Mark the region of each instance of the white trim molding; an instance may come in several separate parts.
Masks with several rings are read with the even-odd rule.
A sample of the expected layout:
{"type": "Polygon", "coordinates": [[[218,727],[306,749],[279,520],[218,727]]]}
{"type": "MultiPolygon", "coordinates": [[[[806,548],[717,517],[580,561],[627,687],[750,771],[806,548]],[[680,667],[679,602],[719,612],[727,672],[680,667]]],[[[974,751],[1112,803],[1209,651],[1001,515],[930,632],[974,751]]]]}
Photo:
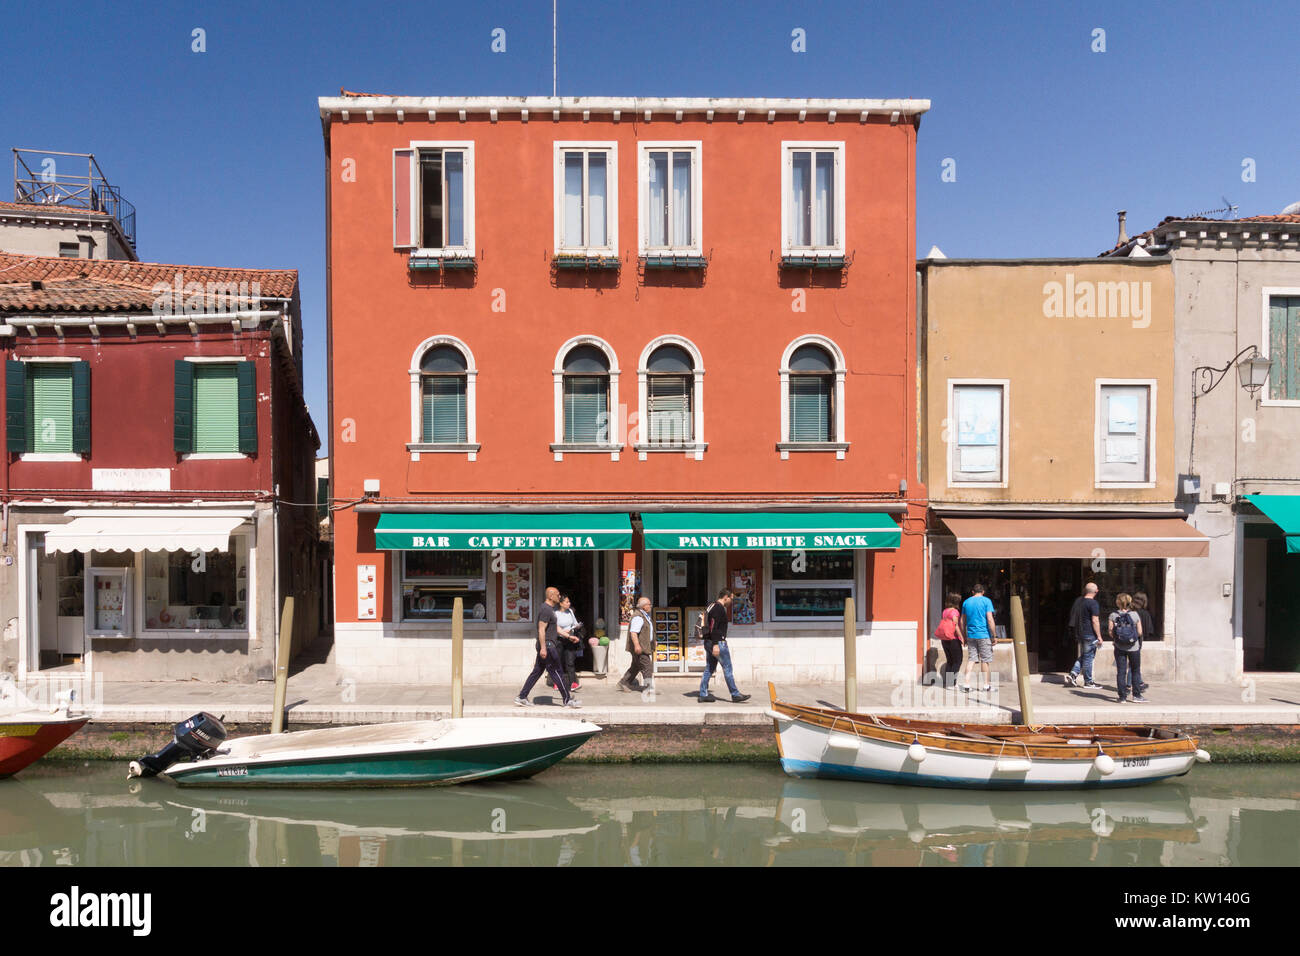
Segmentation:
{"type": "Polygon", "coordinates": [[[947,473],[947,487],[952,488],[1007,488],[1009,484],[1009,401],[1010,379],[962,378],[949,378],[947,382],[947,418],[949,439],[946,443],[947,473]],[[954,478],[954,449],[958,447],[958,426],[954,390],[954,386],[995,386],[1001,388],[1002,402],[999,436],[1000,446],[1000,481],[967,481],[954,478]]]}
{"type": "MultiPolygon", "coordinates": [[[[638,256],[651,254],[703,256],[702,221],[702,140],[666,141],[644,141],[638,143],[637,164],[638,256]],[[647,237],[650,222],[648,208],[649,152],[691,152],[691,243],[685,246],[650,246],[647,237]]],[[[671,194],[671,182],[664,185],[671,194]]],[[[669,164],[670,176],[672,166],[670,158],[669,164]]]]}
{"type": "Polygon", "coordinates": [[[829,141],[782,141],[780,145],[781,153],[781,193],[780,197],[781,247],[782,256],[797,255],[845,255],[846,243],[846,229],[845,218],[846,146],[843,140],[829,141]],[[790,240],[790,193],[792,186],[792,153],[797,151],[831,151],[835,153],[834,242],[829,246],[794,247],[790,240]]]}
{"type": "MultiPolygon", "coordinates": [[[[1266,358],[1271,358],[1269,351],[1271,341],[1270,328],[1270,301],[1273,296],[1300,297],[1300,287],[1276,287],[1266,286],[1261,289],[1262,305],[1262,322],[1261,343],[1259,347],[1260,354],[1266,358]]],[[[1260,406],[1279,407],[1300,407],[1300,400],[1288,399],[1267,399],[1268,383],[1261,391],[1259,402],[1260,406]]]]}
{"type": "Polygon", "coordinates": [[[407,446],[411,461],[418,461],[421,453],[457,452],[467,454],[467,461],[475,461],[477,453],[481,447],[477,439],[476,416],[476,386],[477,368],[471,349],[459,338],[449,335],[434,335],[423,340],[413,352],[409,369],[410,391],[411,438],[407,446]],[[424,355],[431,349],[440,346],[448,346],[460,351],[466,363],[466,443],[423,443],[422,436],[421,370],[420,365],[424,355]]]}
{"type": "Polygon", "coordinates": [[[1139,489],[1156,487],[1157,379],[1132,379],[1096,378],[1094,384],[1095,399],[1093,444],[1094,460],[1094,489],[1139,489]],[[1101,475],[1102,459],[1101,450],[1103,439],[1102,423],[1105,416],[1103,405],[1103,394],[1106,386],[1118,386],[1147,389],[1147,432],[1145,472],[1147,477],[1146,481],[1114,481],[1104,480],[1101,475]]]}
{"type": "Polygon", "coordinates": [[[674,334],[666,334],[657,337],[648,343],[641,353],[637,366],[638,390],[638,424],[637,429],[640,439],[634,445],[640,461],[647,460],[648,453],[676,452],[701,461],[707,446],[704,435],[703,383],[705,371],[700,350],[690,339],[674,334]],[[651,443],[646,432],[648,425],[648,393],[647,389],[648,361],[655,350],[666,345],[674,345],[683,349],[690,355],[693,366],[692,420],[693,432],[692,440],[688,442],[664,443],[651,443]]]}
{"type": "Polygon", "coordinates": [[[597,335],[584,334],[570,338],[557,351],[553,369],[553,400],[554,404],[553,441],[550,447],[556,462],[562,461],[565,453],[609,453],[612,461],[618,461],[625,439],[619,395],[619,369],[616,353],[608,343],[597,335]],[[603,443],[567,443],[564,437],[563,379],[565,358],[571,350],[582,345],[590,345],[599,349],[605,354],[609,367],[609,402],[608,409],[610,428],[607,441],[603,443]]]}
{"type": "Polygon", "coordinates": [[[803,335],[793,340],[783,352],[779,369],[780,387],[780,417],[778,449],[782,460],[788,460],[790,452],[819,452],[834,451],[838,460],[843,460],[849,445],[846,435],[845,414],[845,384],[847,368],[843,353],[836,343],[828,337],[816,333],[803,335]],[[794,351],[805,345],[816,345],[828,352],[834,364],[835,389],[834,398],[835,407],[833,440],[827,443],[815,442],[791,442],[789,434],[789,412],[790,360],[794,351]]]}

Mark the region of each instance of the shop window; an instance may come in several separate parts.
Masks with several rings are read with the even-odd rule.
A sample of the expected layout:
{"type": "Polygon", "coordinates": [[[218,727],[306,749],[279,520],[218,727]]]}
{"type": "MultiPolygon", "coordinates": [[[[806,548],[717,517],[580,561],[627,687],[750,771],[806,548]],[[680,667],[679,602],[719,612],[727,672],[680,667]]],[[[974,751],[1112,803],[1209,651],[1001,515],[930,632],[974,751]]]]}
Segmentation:
{"type": "Polygon", "coordinates": [[[434,552],[404,551],[402,555],[401,597],[402,619],[408,621],[451,621],[455,597],[462,598],[465,620],[485,620],[487,615],[486,563],[487,555],[479,551],[446,551],[434,552]]]}
{"type": "Polygon", "coordinates": [[[563,377],[563,442],[568,443],[607,443],[609,439],[609,365],[603,351],[593,345],[581,345],[571,350],[565,358],[563,377]]]}
{"type": "Polygon", "coordinates": [[[88,452],[90,448],[90,412],[89,363],[82,361],[8,361],[6,365],[6,407],[7,446],[9,451],[35,455],[68,455],[88,452]]]}
{"type": "Polygon", "coordinates": [[[1270,401],[1300,402],[1300,296],[1275,296],[1268,297],[1268,319],[1266,357],[1272,361],[1268,379],[1268,397],[1270,401]]]}
{"type": "Polygon", "coordinates": [[[616,152],[613,144],[575,144],[557,143],[556,222],[556,252],[616,252],[616,152]]]}
{"type": "Polygon", "coordinates": [[[231,535],[229,551],[212,551],[197,554],[183,551],[144,552],[145,629],[150,630],[248,630],[249,592],[248,539],[246,535],[231,535]]]}
{"type": "Polygon", "coordinates": [[[1152,431],[1150,427],[1152,386],[1147,383],[1119,382],[1099,382],[1098,387],[1096,441],[1096,484],[1146,484],[1151,482],[1150,460],[1152,431]]]}
{"type": "Polygon", "coordinates": [[[827,252],[844,254],[844,184],[843,145],[838,143],[783,143],[783,255],[802,252],[827,252]]]}
{"type": "Polygon", "coordinates": [[[642,216],[641,252],[699,254],[701,249],[700,234],[700,186],[699,143],[641,144],[641,174],[639,179],[642,195],[642,216]]]}
{"type": "Polygon", "coordinates": [[[467,367],[464,355],[454,347],[442,345],[430,349],[421,361],[421,440],[425,443],[463,443],[467,441],[467,367]]]}
{"type": "Polygon", "coordinates": [[[1005,382],[955,382],[950,382],[951,396],[949,419],[950,484],[1002,485],[1006,482],[1005,469],[1006,452],[1004,423],[1007,391],[1005,382]]]}
{"type": "Polygon", "coordinates": [[[855,595],[855,558],[853,549],[832,551],[772,551],[772,604],[774,620],[842,620],[846,599],[855,595]]]}

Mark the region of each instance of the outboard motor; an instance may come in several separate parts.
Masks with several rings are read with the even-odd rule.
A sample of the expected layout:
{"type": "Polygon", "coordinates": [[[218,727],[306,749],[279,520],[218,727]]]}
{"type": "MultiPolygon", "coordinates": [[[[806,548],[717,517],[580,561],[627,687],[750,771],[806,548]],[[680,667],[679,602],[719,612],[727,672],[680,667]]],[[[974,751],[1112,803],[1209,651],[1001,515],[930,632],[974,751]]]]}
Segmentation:
{"type": "Polygon", "coordinates": [[[166,771],[174,763],[212,756],[225,741],[227,734],[221,719],[206,712],[202,712],[173,727],[174,740],[156,753],[145,756],[129,764],[128,777],[151,777],[166,771]]]}

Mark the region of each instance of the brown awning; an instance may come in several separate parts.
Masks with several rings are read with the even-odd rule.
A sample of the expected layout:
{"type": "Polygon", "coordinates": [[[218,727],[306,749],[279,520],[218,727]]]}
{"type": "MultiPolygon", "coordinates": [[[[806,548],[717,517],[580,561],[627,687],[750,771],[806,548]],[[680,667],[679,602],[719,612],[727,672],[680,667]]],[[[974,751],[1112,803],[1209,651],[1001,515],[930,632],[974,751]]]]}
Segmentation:
{"type": "Polygon", "coordinates": [[[1109,518],[1087,517],[1015,518],[1007,517],[944,517],[943,521],[957,538],[959,558],[1091,558],[1099,555],[1114,559],[1197,557],[1209,557],[1209,539],[1181,517],[1142,516],[1109,518]]]}

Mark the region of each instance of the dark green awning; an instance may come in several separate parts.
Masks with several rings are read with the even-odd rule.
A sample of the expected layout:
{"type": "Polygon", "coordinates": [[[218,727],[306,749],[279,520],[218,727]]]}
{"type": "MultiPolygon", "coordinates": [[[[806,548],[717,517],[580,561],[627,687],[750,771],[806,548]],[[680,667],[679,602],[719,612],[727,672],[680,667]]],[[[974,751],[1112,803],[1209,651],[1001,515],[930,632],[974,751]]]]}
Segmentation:
{"type": "Polygon", "coordinates": [[[1244,497],[1281,528],[1286,537],[1288,553],[1300,553],[1300,495],[1281,495],[1249,494],[1244,497]]]}
{"type": "Polygon", "coordinates": [[[901,546],[901,529],[890,515],[882,513],[815,512],[793,513],[756,512],[746,513],[674,512],[676,513],[642,513],[646,550],[780,550],[895,549],[901,546]]]}
{"type": "Polygon", "coordinates": [[[628,550],[631,546],[632,531],[628,515],[619,513],[409,513],[381,513],[375,532],[377,548],[384,550],[628,550]]]}

